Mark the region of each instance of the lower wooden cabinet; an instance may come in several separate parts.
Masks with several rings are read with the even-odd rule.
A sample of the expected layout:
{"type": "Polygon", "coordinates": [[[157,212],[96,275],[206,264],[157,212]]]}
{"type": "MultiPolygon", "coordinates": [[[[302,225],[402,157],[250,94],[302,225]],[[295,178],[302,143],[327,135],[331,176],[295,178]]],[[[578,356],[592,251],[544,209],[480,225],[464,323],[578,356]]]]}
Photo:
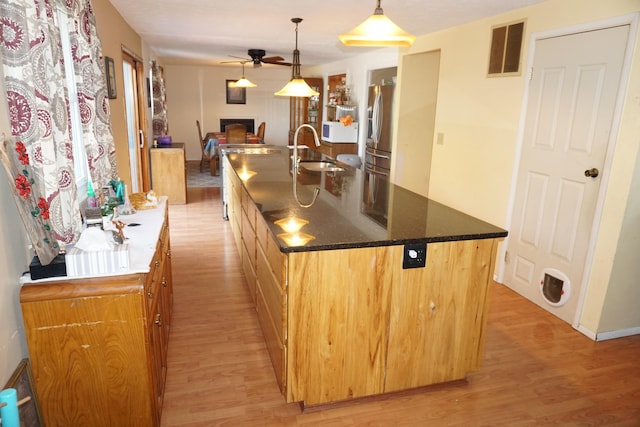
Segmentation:
{"type": "Polygon", "coordinates": [[[153,190],[160,196],[167,196],[170,204],[183,204],[187,203],[186,182],[186,166],[185,143],[174,143],[170,145],[154,147],[150,148],[151,178],[153,190]]]}
{"type": "Polygon", "coordinates": [[[167,351],[173,299],[168,222],[165,209],[165,219],[151,263],[149,273],[52,281],[23,284],[20,297],[26,335],[35,384],[45,424],[50,427],[61,426],[68,427],[159,426],[162,408],[167,365],[167,351]]]}

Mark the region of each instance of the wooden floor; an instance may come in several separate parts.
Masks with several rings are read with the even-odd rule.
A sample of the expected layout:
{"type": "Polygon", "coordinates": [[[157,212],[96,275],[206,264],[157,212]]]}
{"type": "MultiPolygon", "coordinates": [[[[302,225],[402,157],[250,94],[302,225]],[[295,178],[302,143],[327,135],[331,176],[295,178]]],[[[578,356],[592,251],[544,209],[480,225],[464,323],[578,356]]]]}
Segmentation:
{"type": "Polygon", "coordinates": [[[640,426],[640,335],[595,343],[556,318],[501,285],[494,284],[484,358],[481,369],[468,377],[467,381],[427,388],[408,394],[303,414],[297,404],[286,404],[280,394],[242,272],[229,224],[221,219],[220,188],[189,188],[187,205],[170,205],[170,214],[173,275],[175,290],[174,315],[169,344],[168,370],[161,426],[519,426],[640,426]]]}

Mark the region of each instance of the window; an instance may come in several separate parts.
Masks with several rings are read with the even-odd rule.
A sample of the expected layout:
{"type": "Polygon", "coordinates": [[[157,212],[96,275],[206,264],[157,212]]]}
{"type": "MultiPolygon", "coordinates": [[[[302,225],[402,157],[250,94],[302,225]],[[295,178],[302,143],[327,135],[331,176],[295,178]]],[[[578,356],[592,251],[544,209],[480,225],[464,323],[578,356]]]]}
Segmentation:
{"type": "Polygon", "coordinates": [[[488,75],[518,75],[520,72],[520,60],[524,30],[524,21],[500,26],[492,28],[492,38],[490,54],[488,75]]]}
{"type": "Polygon", "coordinates": [[[71,48],[68,27],[68,19],[66,7],[62,5],[58,5],[57,10],[63,55],[69,101],[70,117],[74,156],[74,169],[79,199],[82,200],[86,197],[89,177],[88,165],[85,146],[83,140],[83,133],[81,124],[80,109],[71,48]]]}

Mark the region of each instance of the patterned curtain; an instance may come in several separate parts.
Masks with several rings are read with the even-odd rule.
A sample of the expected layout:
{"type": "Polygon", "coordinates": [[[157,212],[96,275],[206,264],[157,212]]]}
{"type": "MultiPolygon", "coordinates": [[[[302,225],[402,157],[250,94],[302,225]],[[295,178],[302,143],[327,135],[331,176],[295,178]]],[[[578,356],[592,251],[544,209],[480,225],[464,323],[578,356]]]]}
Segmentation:
{"type": "MultiPolygon", "coordinates": [[[[0,0],[0,46],[12,137],[3,147],[3,158],[16,194],[20,211],[27,210],[31,213],[27,230],[41,263],[48,264],[58,252],[59,241],[67,244],[76,242],[82,230],[82,224],[75,181],[68,98],[55,1],[41,0],[0,0]],[[56,239],[33,233],[50,229],[56,239]]],[[[82,120],[90,165],[90,173],[95,183],[101,185],[109,181],[115,167],[113,139],[110,130],[104,74],[93,14],[88,0],[66,0],[65,4],[74,20],[68,31],[75,34],[71,39],[76,68],[82,120]]]]}
{"type": "Polygon", "coordinates": [[[83,140],[87,155],[91,180],[96,188],[100,188],[107,185],[111,179],[116,179],[118,175],[116,161],[115,146],[111,130],[110,115],[104,65],[100,40],[97,33],[95,19],[90,0],[66,0],[67,9],[69,20],[74,24],[69,26],[71,48],[74,53],[74,60],[75,78],[80,106],[83,140]]]}
{"type": "Polygon", "coordinates": [[[156,137],[168,134],[167,105],[166,104],[166,94],[163,68],[157,65],[154,60],[152,63],[152,73],[153,119],[153,137],[156,138],[156,137]]]}

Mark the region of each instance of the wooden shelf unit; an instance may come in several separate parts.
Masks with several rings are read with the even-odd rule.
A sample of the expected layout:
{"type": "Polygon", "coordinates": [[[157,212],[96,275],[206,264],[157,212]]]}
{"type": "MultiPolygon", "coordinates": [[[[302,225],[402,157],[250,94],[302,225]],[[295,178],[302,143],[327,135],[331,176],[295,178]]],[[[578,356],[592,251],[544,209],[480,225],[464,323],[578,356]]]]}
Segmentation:
{"type": "MultiPolygon", "coordinates": [[[[296,129],[303,124],[309,124],[314,127],[320,138],[322,129],[323,93],[323,78],[303,78],[315,91],[319,92],[319,96],[305,97],[290,97],[290,116],[289,145],[293,145],[293,139],[296,129]]],[[[306,145],[312,148],[315,147],[312,132],[307,129],[303,129],[300,133],[298,143],[306,145]]]]}

